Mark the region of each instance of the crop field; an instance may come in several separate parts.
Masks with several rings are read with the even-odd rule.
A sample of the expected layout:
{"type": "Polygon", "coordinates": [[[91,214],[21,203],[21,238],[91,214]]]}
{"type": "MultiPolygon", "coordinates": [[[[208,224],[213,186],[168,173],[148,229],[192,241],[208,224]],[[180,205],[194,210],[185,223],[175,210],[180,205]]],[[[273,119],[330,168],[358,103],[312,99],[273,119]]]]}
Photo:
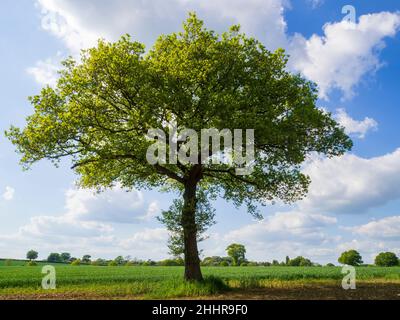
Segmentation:
{"type": "Polygon", "coordinates": [[[400,298],[400,267],[389,268],[369,267],[357,267],[357,277],[358,289],[353,292],[342,290],[341,283],[343,276],[339,267],[204,267],[203,272],[207,281],[203,283],[184,283],[182,279],[183,267],[146,267],[142,266],[128,267],[108,267],[55,265],[57,289],[53,290],[42,290],[41,285],[43,275],[41,266],[33,267],[22,266],[16,262],[11,266],[4,266],[4,263],[0,264],[0,299],[151,299],[166,298],[170,299],[179,298],[267,299],[284,298],[292,299],[301,298],[309,299],[318,298],[391,298],[396,299],[400,298]]]}

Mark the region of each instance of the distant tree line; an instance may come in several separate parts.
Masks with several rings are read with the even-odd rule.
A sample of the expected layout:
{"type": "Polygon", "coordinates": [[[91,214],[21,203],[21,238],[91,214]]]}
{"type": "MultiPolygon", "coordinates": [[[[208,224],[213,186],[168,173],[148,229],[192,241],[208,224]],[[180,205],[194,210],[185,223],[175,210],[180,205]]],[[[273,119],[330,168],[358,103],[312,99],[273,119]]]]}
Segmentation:
{"type": "MultiPolygon", "coordinates": [[[[204,258],[201,262],[201,266],[218,266],[222,267],[235,266],[265,266],[263,267],[273,266],[309,267],[321,265],[301,256],[291,259],[288,255],[282,263],[274,259],[272,262],[260,262],[250,261],[246,259],[246,249],[244,245],[234,243],[226,248],[227,257],[213,256],[204,258]]],[[[87,254],[80,258],[72,257],[70,253],[66,252],[62,253],[50,253],[46,261],[49,263],[59,263],[75,265],[112,266],[184,266],[184,261],[182,257],[177,257],[160,261],[132,259],[130,256],[119,256],[114,259],[110,260],[100,258],[93,260],[91,255],[87,254]]],[[[376,266],[387,267],[400,266],[400,261],[396,254],[391,252],[382,252],[377,255],[374,262],[376,266]]],[[[354,250],[350,250],[342,253],[338,260],[339,263],[343,265],[360,266],[364,265],[362,257],[358,251],[354,250]]],[[[26,257],[29,261],[29,265],[33,266],[37,264],[35,261],[38,257],[38,252],[34,250],[27,251],[26,257]]],[[[332,267],[336,265],[330,263],[325,266],[332,267]]]]}

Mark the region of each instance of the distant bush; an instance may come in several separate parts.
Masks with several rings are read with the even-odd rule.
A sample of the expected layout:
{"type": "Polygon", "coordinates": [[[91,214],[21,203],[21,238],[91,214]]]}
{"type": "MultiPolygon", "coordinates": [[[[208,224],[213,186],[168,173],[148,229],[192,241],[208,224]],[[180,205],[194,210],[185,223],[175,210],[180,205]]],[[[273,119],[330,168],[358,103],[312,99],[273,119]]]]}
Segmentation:
{"type": "Polygon", "coordinates": [[[135,266],[134,262],[132,261],[127,261],[125,264],[126,267],[130,267],[135,266]]]}
{"type": "Polygon", "coordinates": [[[335,267],[335,265],[333,263],[329,263],[325,266],[330,267],[335,267]]]}
{"type": "Polygon", "coordinates": [[[375,263],[377,266],[386,267],[398,266],[399,264],[399,260],[395,253],[389,252],[383,252],[378,255],[377,255],[375,259],[375,263]]]}
{"type": "Polygon", "coordinates": [[[103,259],[98,259],[96,260],[91,262],[91,265],[96,266],[107,266],[107,261],[103,259]]]}
{"type": "Polygon", "coordinates": [[[13,263],[12,260],[8,259],[4,261],[4,265],[7,266],[12,266],[13,263]]]}
{"type": "Polygon", "coordinates": [[[157,264],[155,261],[151,260],[146,260],[148,261],[144,261],[142,264],[142,266],[156,266],[157,264]]]}
{"type": "Polygon", "coordinates": [[[184,263],[183,259],[177,258],[179,259],[167,259],[159,262],[158,265],[163,266],[183,266],[184,264],[184,263]]]}
{"type": "Polygon", "coordinates": [[[27,266],[37,266],[37,263],[34,261],[29,261],[27,264],[27,266]]]}
{"type": "Polygon", "coordinates": [[[230,257],[223,257],[217,256],[213,256],[211,257],[207,257],[201,262],[202,266],[220,266],[222,262],[227,262],[229,266],[232,265],[233,265],[233,259],[230,257]]]}
{"type": "Polygon", "coordinates": [[[304,267],[309,267],[313,265],[311,261],[310,260],[305,258],[301,256],[300,256],[290,260],[289,261],[288,265],[290,266],[299,267],[299,266],[304,267]]]}
{"type": "Polygon", "coordinates": [[[230,264],[226,261],[222,261],[219,266],[222,267],[228,267],[229,265],[230,264]]]}
{"type": "Polygon", "coordinates": [[[239,265],[242,267],[244,267],[248,266],[248,263],[247,262],[243,262],[239,265]]]}
{"type": "Polygon", "coordinates": [[[77,266],[81,265],[81,260],[79,259],[74,260],[71,264],[73,266],[77,266]]]}
{"type": "Polygon", "coordinates": [[[109,262],[108,265],[108,266],[113,267],[118,266],[118,263],[115,261],[113,260],[109,262]]]}
{"type": "Polygon", "coordinates": [[[258,265],[258,263],[256,262],[250,262],[249,261],[248,266],[253,267],[257,267],[258,265]]]}
{"type": "Polygon", "coordinates": [[[47,261],[47,262],[54,263],[61,263],[62,261],[61,255],[58,253],[52,253],[48,256],[47,261]]]}

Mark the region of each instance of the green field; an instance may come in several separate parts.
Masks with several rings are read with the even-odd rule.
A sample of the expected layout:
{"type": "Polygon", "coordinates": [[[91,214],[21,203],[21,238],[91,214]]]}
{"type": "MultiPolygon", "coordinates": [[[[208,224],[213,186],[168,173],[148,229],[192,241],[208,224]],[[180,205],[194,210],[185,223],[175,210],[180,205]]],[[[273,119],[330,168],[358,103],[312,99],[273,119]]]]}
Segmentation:
{"type": "MultiPolygon", "coordinates": [[[[313,285],[329,284],[339,287],[343,276],[339,267],[204,267],[203,272],[207,280],[202,284],[187,284],[182,281],[183,267],[107,267],[55,265],[57,278],[57,289],[53,291],[45,291],[41,289],[41,266],[34,267],[20,266],[0,266],[0,298],[5,298],[9,296],[19,297],[30,296],[60,297],[121,298],[125,297],[140,298],[168,298],[212,296],[235,290],[243,290],[261,288],[286,288],[313,285]]],[[[358,267],[357,272],[357,280],[364,283],[390,283],[400,284],[400,267],[389,268],[369,267],[358,267]]]]}

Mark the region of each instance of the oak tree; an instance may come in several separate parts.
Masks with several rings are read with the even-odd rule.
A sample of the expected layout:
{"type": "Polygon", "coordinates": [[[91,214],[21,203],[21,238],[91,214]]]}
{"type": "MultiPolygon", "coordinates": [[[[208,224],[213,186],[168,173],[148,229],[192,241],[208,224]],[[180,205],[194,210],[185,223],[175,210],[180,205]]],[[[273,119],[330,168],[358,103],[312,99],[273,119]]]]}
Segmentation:
{"type": "MultiPolygon", "coordinates": [[[[15,145],[22,156],[22,164],[27,167],[42,159],[48,159],[56,163],[67,156],[72,162],[72,167],[79,176],[81,187],[103,189],[117,185],[127,188],[164,188],[180,192],[182,204],[178,223],[182,227],[185,261],[185,280],[202,280],[197,242],[199,229],[196,223],[197,197],[199,190],[206,190],[240,206],[246,204],[250,212],[260,218],[256,205],[277,199],[289,203],[305,197],[310,180],[301,171],[301,165],[309,154],[315,152],[330,156],[341,155],[352,147],[352,142],[331,115],[317,108],[317,87],[300,76],[289,72],[286,67],[288,58],[282,49],[271,52],[260,42],[240,32],[240,28],[235,26],[221,35],[207,29],[194,13],[190,15],[181,32],[160,36],[151,49],[146,51],[144,45],[124,36],[114,44],[101,40],[95,48],[83,51],[79,62],[71,58],[64,61],[57,87],[46,87],[37,95],[30,98],[35,111],[27,119],[26,128],[11,127],[6,134],[15,145]],[[225,163],[184,163],[178,162],[149,164],[145,154],[153,142],[146,137],[150,128],[165,130],[173,120],[179,128],[190,128],[198,132],[202,129],[214,128],[220,130],[253,129],[255,153],[251,174],[246,176],[237,175],[234,168],[225,163]]],[[[210,152],[210,158],[216,155],[210,152]]]]}

